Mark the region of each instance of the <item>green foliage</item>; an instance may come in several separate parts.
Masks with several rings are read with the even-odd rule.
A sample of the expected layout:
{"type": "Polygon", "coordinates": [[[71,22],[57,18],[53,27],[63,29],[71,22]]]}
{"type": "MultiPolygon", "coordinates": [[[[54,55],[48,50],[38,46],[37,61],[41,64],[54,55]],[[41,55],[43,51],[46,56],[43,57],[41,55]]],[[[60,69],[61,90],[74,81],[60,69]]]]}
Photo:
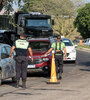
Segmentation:
{"type": "Polygon", "coordinates": [[[0,0],[0,12],[2,9],[6,4],[7,0],[0,0]]]}
{"type": "Polygon", "coordinates": [[[3,8],[7,11],[8,11],[9,14],[10,12],[11,11],[14,9],[12,8],[13,0],[2,0],[0,3],[0,12],[3,8]]]}
{"type": "Polygon", "coordinates": [[[84,39],[85,38],[90,38],[90,3],[89,3],[85,5],[85,7],[78,9],[78,14],[74,22],[75,27],[77,27],[78,31],[79,32],[80,32],[84,39]]]}
{"type": "Polygon", "coordinates": [[[74,7],[72,2],[69,0],[22,0],[24,1],[24,5],[22,9],[24,11],[30,12],[33,11],[38,12],[42,12],[48,14],[57,16],[66,15],[72,16],[74,11],[73,8],[74,7]]]}
{"type": "Polygon", "coordinates": [[[12,13],[13,9],[12,7],[13,5],[13,0],[7,0],[7,2],[5,6],[4,5],[4,9],[5,9],[7,14],[9,15],[11,11],[12,13]]]}
{"type": "Polygon", "coordinates": [[[13,3],[18,2],[18,5],[20,5],[20,2],[23,0],[1,0],[0,3],[0,11],[4,8],[6,12],[4,13],[9,14],[10,14],[10,11],[11,13],[14,9],[13,8],[13,3]]]}
{"type": "Polygon", "coordinates": [[[80,49],[87,48],[85,49],[90,49],[90,46],[82,45],[78,45],[77,48],[80,49]]]}

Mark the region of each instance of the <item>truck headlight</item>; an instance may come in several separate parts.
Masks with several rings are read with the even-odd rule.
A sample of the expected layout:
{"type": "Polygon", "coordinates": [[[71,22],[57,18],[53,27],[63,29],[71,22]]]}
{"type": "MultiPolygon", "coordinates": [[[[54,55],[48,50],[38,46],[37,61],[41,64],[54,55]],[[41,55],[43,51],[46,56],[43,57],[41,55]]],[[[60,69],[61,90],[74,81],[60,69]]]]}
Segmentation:
{"type": "Polygon", "coordinates": [[[50,59],[48,58],[43,58],[43,61],[48,61],[50,59]]]}

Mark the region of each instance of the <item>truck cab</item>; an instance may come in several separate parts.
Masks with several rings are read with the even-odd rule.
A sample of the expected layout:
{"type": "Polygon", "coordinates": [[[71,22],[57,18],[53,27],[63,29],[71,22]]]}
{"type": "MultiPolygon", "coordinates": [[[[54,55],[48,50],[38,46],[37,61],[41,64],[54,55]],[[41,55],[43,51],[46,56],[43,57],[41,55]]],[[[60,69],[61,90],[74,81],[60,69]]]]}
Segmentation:
{"type": "Polygon", "coordinates": [[[16,32],[19,36],[21,34],[19,33],[24,33],[28,36],[37,37],[46,37],[54,35],[53,34],[52,24],[51,17],[50,15],[46,15],[42,13],[36,12],[31,12],[26,14],[24,13],[17,12],[15,15],[16,15],[15,18],[16,19],[15,23],[17,24],[16,32]]]}

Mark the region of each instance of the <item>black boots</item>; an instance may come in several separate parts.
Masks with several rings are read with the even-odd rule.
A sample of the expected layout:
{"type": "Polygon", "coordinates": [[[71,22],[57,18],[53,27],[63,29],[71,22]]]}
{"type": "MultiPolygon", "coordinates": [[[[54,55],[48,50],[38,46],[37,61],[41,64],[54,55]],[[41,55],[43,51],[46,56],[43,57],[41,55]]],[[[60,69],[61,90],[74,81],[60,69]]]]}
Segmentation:
{"type": "Polygon", "coordinates": [[[60,81],[62,78],[62,73],[59,72],[57,75],[57,77],[60,81]]]}
{"type": "Polygon", "coordinates": [[[19,81],[17,81],[16,84],[16,88],[19,88],[19,81]]]}
{"type": "Polygon", "coordinates": [[[26,81],[22,81],[22,88],[26,89],[26,81]]]}
{"type": "MultiPolygon", "coordinates": [[[[22,81],[22,88],[26,89],[26,81],[22,81]]],[[[16,84],[16,88],[19,88],[19,81],[17,81],[16,84]]]]}

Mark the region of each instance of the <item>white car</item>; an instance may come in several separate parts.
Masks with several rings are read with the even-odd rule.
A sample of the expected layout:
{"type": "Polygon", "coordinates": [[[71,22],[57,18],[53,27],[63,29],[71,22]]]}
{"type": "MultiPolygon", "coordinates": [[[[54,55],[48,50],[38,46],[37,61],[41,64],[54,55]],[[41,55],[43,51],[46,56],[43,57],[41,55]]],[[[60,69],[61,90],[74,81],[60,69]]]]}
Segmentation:
{"type": "MultiPolygon", "coordinates": [[[[64,38],[60,40],[65,43],[67,54],[67,60],[66,61],[72,61],[76,62],[76,48],[75,47],[77,46],[74,46],[71,40],[67,38],[64,38]]],[[[63,60],[64,58],[64,62],[65,60],[65,54],[63,60]]]]}
{"type": "Polygon", "coordinates": [[[4,44],[0,43],[0,86],[2,82],[2,80],[9,78],[12,78],[12,81],[15,81],[16,72],[15,69],[15,62],[13,58],[14,54],[14,52],[11,58],[10,60],[9,57],[11,46],[7,45],[9,44],[4,44]]]}
{"type": "Polygon", "coordinates": [[[87,38],[85,42],[84,44],[83,42],[83,45],[90,46],[90,38],[87,38]]]}

